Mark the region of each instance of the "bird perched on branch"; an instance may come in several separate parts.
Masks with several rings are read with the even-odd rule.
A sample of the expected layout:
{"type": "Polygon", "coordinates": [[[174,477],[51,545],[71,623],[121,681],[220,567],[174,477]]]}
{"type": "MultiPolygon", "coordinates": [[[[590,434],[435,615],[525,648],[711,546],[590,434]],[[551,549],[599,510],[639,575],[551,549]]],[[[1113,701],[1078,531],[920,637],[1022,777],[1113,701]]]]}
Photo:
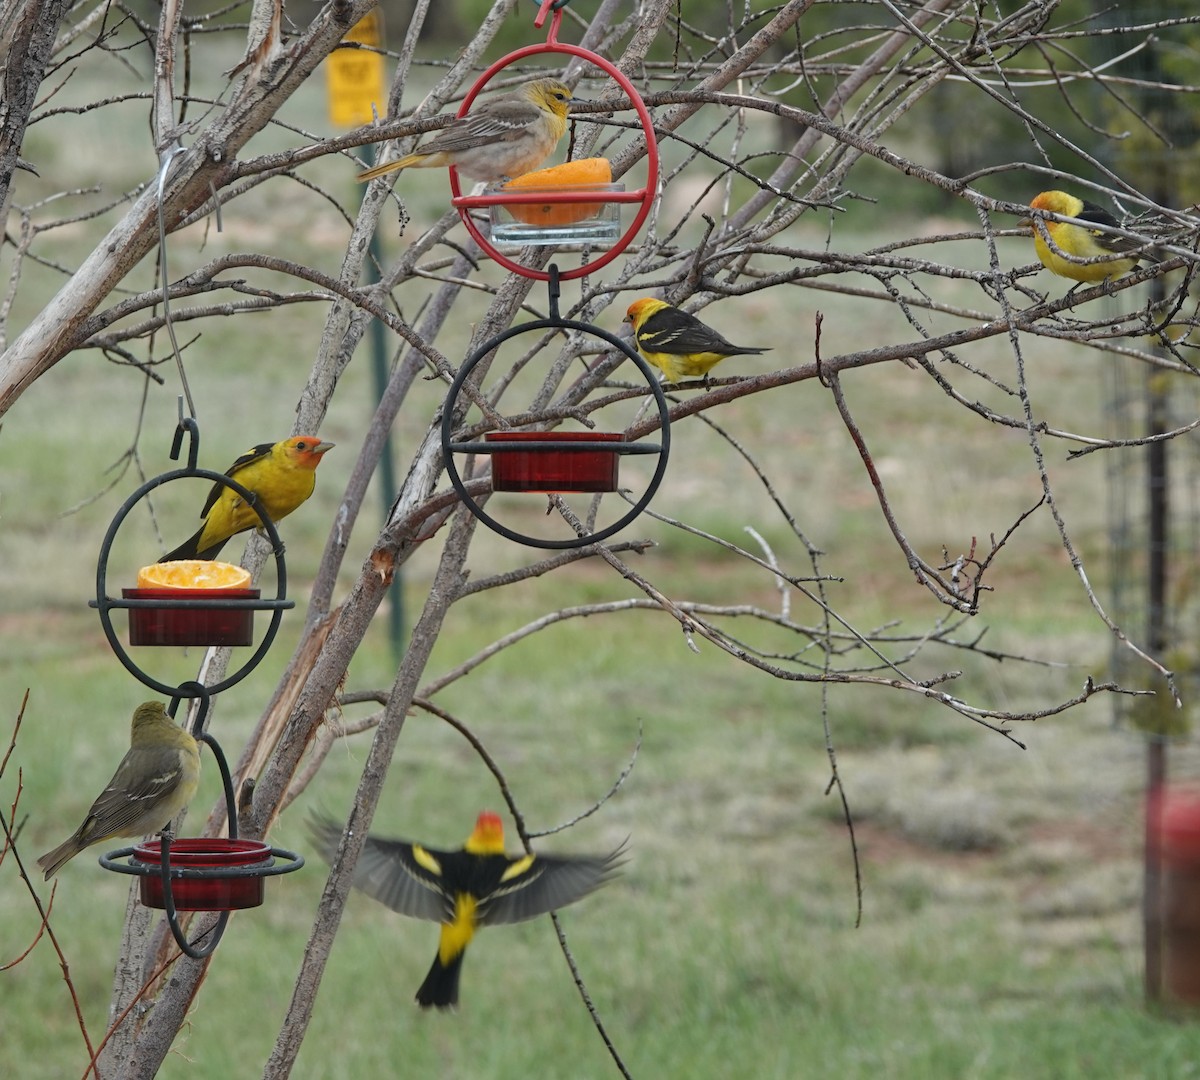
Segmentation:
{"type": "Polygon", "coordinates": [[[162,830],[190,802],[198,786],[200,765],[198,746],[192,735],[174,723],[160,702],[152,701],[139,705],[133,715],[131,726],[131,745],[105,789],[94,802],[84,820],[72,836],[37,860],[48,881],[67,861],[91,845],[113,838],[140,837],[162,830]]]}
{"type": "MultiPolygon", "coordinates": [[[[1083,283],[1096,283],[1123,275],[1134,268],[1140,257],[1159,262],[1159,256],[1135,240],[1079,225],[1048,220],[1043,221],[1047,233],[1059,251],[1077,259],[1098,259],[1106,256],[1105,261],[1085,263],[1072,261],[1053,250],[1043,237],[1033,217],[1020,220],[1017,225],[1029,228],[1033,234],[1036,252],[1041,263],[1055,274],[1083,283]]],[[[1113,228],[1120,227],[1120,223],[1104,208],[1061,191],[1053,190],[1040,193],[1029,203],[1032,209],[1046,211],[1113,228]]]]}
{"type": "Polygon", "coordinates": [[[706,376],[710,369],[725,358],[735,355],[758,355],[770,349],[736,346],[694,316],[657,299],[644,297],[629,305],[624,322],[631,324],[639,350],[647,361],[661,370],[669,382],[676,382],[685,377],[706,376]]]}
{"type": "Polygon", "coordinates": [[[426,143],[399,159],[378,165],[359,174],[360,182],[403,169],[454,166],[465,176],[475,180],[494,182],[512,178],[534,170],[549,156],[566,130],[568,112],[573,100],[572,91],[562,82],[546,78],[527,83],[513,92],[488,101],[440,130],[426,143]]]}
{"type": "Polygon", "coordinates": [[[297,436],[272,444],[259,444],[239,457],[224,474],[236,480],[256,496],[255,504],[249,504],[233,489],[220,483],[215,483],[201,512],[204,524],[193,536],[161,558],[159,562],[187,559],[213,560],[231,536],[261,525],[261,519],[254,507],[259,506],[276,523],[296,509],[311,496],[315,487],[315,471],[323,455],[336,444],[321,441],[314,436],[297,436]]]}
{"type": "MultiPolygon", "coordinates": [[[[442,851],[407,841],[368,836],[354,874],[354,886],[402,915],[441,922],[438,953],[415,998],[422,1007],[446,1008],[457,1004],[462,958],[477,929],[493,925],[525,921],[574,903],[606,883],[619,867],[624,846],[604,856],[505,855],[503,825],[499,815],[484,810],[461,850],[442,851]]],[[[332,863],[343,830],[332,820],[313,816],[309,827],[323,857],[332,863]]]]}

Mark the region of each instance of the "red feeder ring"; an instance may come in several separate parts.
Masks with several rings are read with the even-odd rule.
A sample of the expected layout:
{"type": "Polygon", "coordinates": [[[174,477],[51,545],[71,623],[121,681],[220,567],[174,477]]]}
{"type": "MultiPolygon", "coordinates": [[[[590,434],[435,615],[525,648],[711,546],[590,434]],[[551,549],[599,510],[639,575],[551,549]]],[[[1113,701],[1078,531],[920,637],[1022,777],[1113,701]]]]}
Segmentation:
{"type": "MultiPolygon", "coordinates": [[[[523,266],[499,252],[469,216],[470,209],[515,203],[641,203],[632,223],[613,247],[598,258],[582,266],[559,272],[560,279],[571,279],[595,272],[622,253],[640,229],[648,215],[656,193],[659,159],[652,117],[631,81],[609,61],[588,49],[557,41],[557,34],[562,18],[561,7],[551,10],[551,22],[546,42],[521,48],[493,63],[477,80],[465,97],[457,113],[458,118],[466,115],[473,101],[494,75],[513,63],[538,54],[557,53],[578,57],[603,70],[623,89],[637,112],[646,140],[648,174],[646,186],[635,191],[598,193],[547,192],[535,195],[523,192],[502,193],[496,192],[473,196],[462,195],[456,167],[450,166],[448,170],[452,201],[469,233],[482,250],[508,271],[539,280],[550,281],[549,272],[523,266]]],[[[543,0],[534,24],[540,28],[553,1],[543,0]]]]}
{"type": "Polygon", "coordinates": [[[492,456],[492,490],[516,492],[609,492],[617,490],[619,453],[594,444],[610,442],[621,443],[625,441],[623,433],[501,431],[486,433],[485,440],[493,444],[513,443],[518,444],[510,449],[497,447],[492,456]]]}
{"type": "Polygon", "coordinates": [[[258,601],[260,589],[200,589],[122,588],[123,599],[160,601],[163,605],[129,608],[129,643],[134,646],[201,646],[214,645],[247,646],[253,643],[253,607],[225,605],[222,601],[258,601]]]}
{"type": "MultiPolygon", "coordinates": [[[[170,846],[171,893],[177,910],[227,911],[261,906],[264,897],[265,879],[261,872],[274,866],[271,847],[261,841],[212,838],[184,838],[174,840],[170,846]]],[[[161,872],[161,838],[136,845],[133,850],[132,862],[146,864],[149,871],[140,880],[140,900],[144,906],[162,909],[166,907],[161,872]]]]}

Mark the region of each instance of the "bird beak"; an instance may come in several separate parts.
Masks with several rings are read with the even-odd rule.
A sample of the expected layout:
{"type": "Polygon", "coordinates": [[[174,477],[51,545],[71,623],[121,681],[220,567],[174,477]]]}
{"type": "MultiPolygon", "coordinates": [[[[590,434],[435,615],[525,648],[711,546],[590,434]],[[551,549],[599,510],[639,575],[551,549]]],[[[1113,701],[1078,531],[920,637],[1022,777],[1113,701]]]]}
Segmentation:
{"type": "Polygon", "coordinates": [[[573,96],[568,103],[568,112],[572,111],[579,106],[592,106],[598,103],[593,100],[573,96]]]}
{"type": "Polygon", "coordinates": [[[322,454],[333,448],[337,444],[327,441],[321,441],[309,452],[315,454],[322,454]]]}

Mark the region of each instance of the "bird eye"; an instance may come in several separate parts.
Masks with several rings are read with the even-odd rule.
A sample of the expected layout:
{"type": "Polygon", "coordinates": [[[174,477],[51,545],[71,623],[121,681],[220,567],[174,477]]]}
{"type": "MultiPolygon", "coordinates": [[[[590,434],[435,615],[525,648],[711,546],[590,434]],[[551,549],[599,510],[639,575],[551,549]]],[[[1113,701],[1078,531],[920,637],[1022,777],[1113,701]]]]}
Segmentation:
{"type": "Polygon", "coordinates": [[[296,449],[302,452],[308,449],[308,445],[305,441],[301,440],[296,445],[296,449]]]}

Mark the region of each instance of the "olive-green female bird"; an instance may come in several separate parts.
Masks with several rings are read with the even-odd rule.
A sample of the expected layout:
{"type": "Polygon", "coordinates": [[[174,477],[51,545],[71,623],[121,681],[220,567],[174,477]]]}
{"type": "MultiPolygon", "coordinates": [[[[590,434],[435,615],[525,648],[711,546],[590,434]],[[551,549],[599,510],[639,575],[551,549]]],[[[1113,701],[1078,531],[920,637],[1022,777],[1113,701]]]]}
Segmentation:
{"type": "Polygon", "coordinates": [[[677,382],[683,378],[706,376],[710,369],[725,358],[735,355],[758,355],[770,349],[736,346],[694,316],[657,299],[644,297],[629,305],[624,321],[631,324],[639,350],[648,362],[660,369],[668,381],[677,382]]]}
{"type": "MultiPolygon", "coordinates": [[[[321,441],[314,436],[297,436],[272,444],[259,444],[239,457],[224,474],[236,480],[256,496],[257,503],[275,523],[292,512],[311,496],[315,488],[315,471],[325,453],[336,444],[321,441]]],[[[215,483],[201,512],[204,524],[193,536],[161,558],[160,562],[188,559],[214,560],[225,544],[233,535],[262,525],[256,510],[230,487],[215,483]]]]}
{"type": "Polygon", "coordinates": [[[550,155],[566,130],[568,112],[573,99],[571,90],[558,80],[546,78],[533,81],[508,94],[492,99],[454,121],[413,152],[360,173],[358,179],[363,182],[401,169],[455,166],[460,173],[471,179],[494,182],[512,178],[534,170],[550,155]]]}
{"type": "MultiPolygon", "coordinates": [[[[406,841],[368,836],[354,874],[354,886],[401,914],[442,923],[438,951],[415,1000],[423,1007],[446,1008],[457,1004],[462,958],[476,930],[485,926],[528,920],[573,903],[605,884],[617,870],[624,847],[602,856],[549,856],[529,854],[514,858],[504,855],[503,823],[496,813],[485,811],[479,814],[473,832],[459,851],[442,851],[406,841]]],[[[332,862],[343,830],[327,818],[313,817],[310,830],[325,860],[332,862]]]]}
{"type": "Polygon", "coordinates": [[[91,845],[113,838],[141,837],[162,830],[190,802],[198,786],[200,763],[197,743],[190,734],[174,723],[160,702],[152,701],[139,705],[132,716],[131,745],[105,789],[94,802],[80,826],[70,838],[38,859],[47,881],[68,861],[91,845]]]}
{"type": "MultiPolygon", "coordinates": [[[[1054,273],[1078,282],[1096,283],[1123,275],[1135,267],[1140,256],[1157,261],[1156,254],[1134,240],[1107,232],[1065,222],[1043,221],[1047,233],[1060,255],[1047,243],[1032,217],[1021,220],[1018,225],[1032,230],[1037,255],[1042,264],[1054,273]],[[1086,262],[1072,261],[1063,255],[1081,259],[1094,259],[1103,261],[1086,262]]],[[[1031,209],[1045,211],[1109,227],[1119,227],[1119,223],[1108,211],[1096,204],[1061,191],[1053,190],[1040,193],[1030,203],[1031,209]]]]}

